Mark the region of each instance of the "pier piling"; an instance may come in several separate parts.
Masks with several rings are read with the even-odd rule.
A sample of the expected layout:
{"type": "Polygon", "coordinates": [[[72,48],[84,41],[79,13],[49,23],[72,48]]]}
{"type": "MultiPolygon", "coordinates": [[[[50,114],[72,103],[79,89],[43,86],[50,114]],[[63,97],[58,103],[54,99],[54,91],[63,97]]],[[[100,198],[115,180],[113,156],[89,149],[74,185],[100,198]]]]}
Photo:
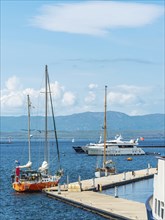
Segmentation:
{"type": "Polygon", "coordinates": [[[60,185],[60,183],[58,183],[58,194],[61,194],[60,185]]]}
{"type": "Polygon", "coordinates": [[[118,198],[118,188],[119,187],[115,186],[115,198],[118,198]]]}

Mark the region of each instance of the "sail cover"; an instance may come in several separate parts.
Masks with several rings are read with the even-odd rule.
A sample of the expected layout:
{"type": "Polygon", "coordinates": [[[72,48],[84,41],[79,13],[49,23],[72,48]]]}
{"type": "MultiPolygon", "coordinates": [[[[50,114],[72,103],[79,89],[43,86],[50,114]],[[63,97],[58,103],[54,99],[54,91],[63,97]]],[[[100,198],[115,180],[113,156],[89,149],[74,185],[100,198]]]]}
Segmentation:
{"type": "Polygon", "coordinates": [[[27,161],[29,162],[25,165],[19,166],[19,168],[31,168],[32,164],[32,162],[31,161],[27,161]]]}
{"type": "Polygon", "coordinates": [[[42,164],[40,168],[39,166],[39,171],[41,172],[45,172],[43,171],[48,170],[48,166],[49,167],[47,162],[45,161],[44,160],[42,164]]]}

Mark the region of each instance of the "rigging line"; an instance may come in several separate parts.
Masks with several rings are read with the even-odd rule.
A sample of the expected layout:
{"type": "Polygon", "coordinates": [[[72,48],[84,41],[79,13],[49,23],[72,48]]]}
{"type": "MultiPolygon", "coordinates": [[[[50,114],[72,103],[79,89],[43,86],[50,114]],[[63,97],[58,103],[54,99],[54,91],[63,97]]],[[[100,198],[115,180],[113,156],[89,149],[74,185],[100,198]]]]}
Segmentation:
{"type": "Polygon", "coordinates": [[[49,78],[49,73],[47,76],[49,89],[50,99],[51,105],[52,115],[53,121],[54,131],[56,142],[57,152],[58,156],[58,160],[60,168],[61,170],[60,158],[60,154],[59,149],[57,136],[56,125],[55,121],[54,112],[52,100],[51,92],[49,78]]]}

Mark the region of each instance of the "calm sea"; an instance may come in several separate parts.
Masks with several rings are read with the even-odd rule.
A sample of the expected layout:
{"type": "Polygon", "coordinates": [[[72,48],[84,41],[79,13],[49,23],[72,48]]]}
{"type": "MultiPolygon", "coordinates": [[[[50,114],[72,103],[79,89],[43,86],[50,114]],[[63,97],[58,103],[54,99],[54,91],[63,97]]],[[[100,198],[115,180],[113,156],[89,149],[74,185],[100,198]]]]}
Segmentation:
{"type": "MultiPolygon", "coordinates": [[[[92,220],[90,219],[99,220],[103,220],[104,218],[94,214],[68,205],[47,197],[45,194],[39,193],[34,193],[30,194],[26,193],[17,193],[12,189],[10,175],[15,166],[15,160],[19,160],[22,165],[28,162],[28,154],[27,142],[23,141],[13,141],[13,144],[0,144],[0,164],[1,162],[0,171],[0,219],[5,220],[20,220],[24,219],[35,220],[51,220],[55,219],[70,220],[92,220]]],[[[78,154],[73,150],[72,146],[83,145],[87,143],[85,140],[72,143],[69,141],[60,141],[59,144],[61,155],[61,164],[65,173],[60,183],[66,183],[66,177],[68,174],[70,182],[79,180],[78,179],[79,174],[83,180],[94,177],[94,172],[96,165],[97,157],[84,154],[78,154]]],[[[148,197],[153,193],[152,179],[120,187],[118,191],[120,197],[126,198],[142,202],[145,202],[148,197]]],[[[143,156],[133,156],[133,161],[127,161],[125,156],[112,157],[116,164],[118,172],[133,170],[143,169],[147,168],[148,163],[154,168],[157,164],[157,158],[153,155],[147,155],[143,156]]],[[[41,164],[43,160],[43,141],[32,141],[32,160],[34,168],[38,168],[41,164]]],[[[51,170],[53,171],[57,169],[57,160],[55,143],[51,142],[49,148],[50,154],[51,170]]],[[[163,155],[165,155],[165,148],[144,148],[145,151],[150,152],[159,152],[163,155]]],[[[150,144],[157,145],[162,145],[165,140],[149,140],[150,144]]],[[[104,192],[105,193],[113,195],[114,193],[113,188],[104,192]]],[[[146,140],[144,144],[148,145],[146,140]]]]}

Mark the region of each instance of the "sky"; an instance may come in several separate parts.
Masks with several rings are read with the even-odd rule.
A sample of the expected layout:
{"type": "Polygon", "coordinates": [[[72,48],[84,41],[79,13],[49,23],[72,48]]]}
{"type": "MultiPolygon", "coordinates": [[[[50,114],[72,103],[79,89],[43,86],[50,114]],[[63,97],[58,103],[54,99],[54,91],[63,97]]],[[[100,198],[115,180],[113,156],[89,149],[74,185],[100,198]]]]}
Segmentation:
{"type": "Polygon", "coordinates": [[[6,116],[17,116],[27,114],[27,94],[29,94],[33,108],[32,110],[33,114],[44,114],[44,79],[45,65],[48,65],[48,69],[51,85],[51,90],[55,111],[55,115],[59,116],[90,111],[91,112],[104,112],[104,92],[105,84],[107,87],[107,110],[122,112],[129,115],[142,115],[160,113],[165,113],[165,99],[164,95],[165,81],[165,67],[164,63],[165,55],[165,26],[164,22],[165,18],[164,9],[165,4],[164,0],[137,0],[128,1],[124,0],[118,1],[105,0],[97,1],[92,0],[90,1],[83,0],[51,1],[38,0],[28,1],[1,0],[1,105],[1,115],[6,116]]]}

